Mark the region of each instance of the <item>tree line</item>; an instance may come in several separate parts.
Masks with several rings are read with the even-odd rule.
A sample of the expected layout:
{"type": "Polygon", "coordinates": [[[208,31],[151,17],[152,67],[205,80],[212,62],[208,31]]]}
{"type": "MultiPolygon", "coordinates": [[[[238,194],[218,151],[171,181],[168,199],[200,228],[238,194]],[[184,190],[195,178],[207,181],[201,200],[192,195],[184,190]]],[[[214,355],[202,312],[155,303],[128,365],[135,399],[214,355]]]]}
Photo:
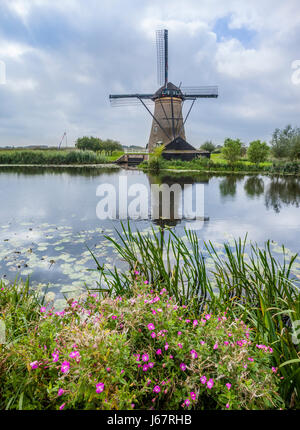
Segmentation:
{"type": "Polygon", "coordinates": [[[75,145],[77,149],[84,150],[88,150],[98,152],[104,152],[111,155],[114,151],[123,151],[123,148],[119,141],[111,140],[112,139],[102,140],[102,139],[90,136],[91,137],[83,136],[85,137],[78,138],[75,145]]]}
{"type": "Polygon", "coordinates": [[[223,146],[216,146],[211,141],[207,141],[199,148],[208,151],[211,153],[222,153],[223,157],[231,163],[236,162],[241,157],[247,156],[247,158],[250,162],[257,163],[264,162],[271,156],[277,159],[288,159],[292,161],[300,160],[300,128],[294,128],[290,125],[288,125],[282,129],[276,128],[272,135],[272,138],[269,146],[266,142],[259,140],[255,140],[249,143],[248,147],[238,139],[226,138],[223,146]]]}

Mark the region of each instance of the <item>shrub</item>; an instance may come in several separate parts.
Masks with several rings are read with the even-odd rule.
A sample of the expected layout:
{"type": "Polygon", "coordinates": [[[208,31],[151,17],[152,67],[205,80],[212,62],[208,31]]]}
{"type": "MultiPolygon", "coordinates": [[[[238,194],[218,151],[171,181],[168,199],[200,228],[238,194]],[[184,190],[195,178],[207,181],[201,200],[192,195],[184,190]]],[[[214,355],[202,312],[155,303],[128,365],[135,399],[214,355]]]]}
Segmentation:
{"type": "Polygon", "coordinates": [[[228,138],[226,139],[225,140],[224,145],[222,149],[222,153],[225,159],[232,163],[236,162],[241,155],[242,143],[239,139],[234,140],[232,139],[228,138]]]}
{"type": "Polygon", "coordinates": [[[247,152],[247,155],[250,162],[257,164],[261,162],[265,162],[267,159],[269,152],[269,148],[266,142],[262,142],[259,140],[258,140],[250,142],[247,152]]]}
{"type": "MultiPolygon", "coordinates": [[[[278,393],[280,382],[276,369],[272,368],[272,349],[267,345],[257,344],[254,340],[255,333],[240,318],[232,318],[223,313],[213,315],[205,311],[199,316],[195,316],[187,306],[182,306],[169,296],[165,288],[160,289],[147,285],[148,281],[135,271],[135,281],[132,286],[133,296],[99,298],[97,294],[88,294],[86,298],[79,300],[70,299],[66,308],[56,313],[50,305],[36,310],[39,315],[37,320],[27,322],[27,334],[17,339],[11,336],[2,351],[0,382],[0,407],[10,409],[161,409],[271,409],[285,406],[278,393]]],[[[6,298],[6,304],[0,309],[10,325],[9,315],[15,311],[10,302],[10,287],[5,287],[2,293],[6,298]]]]}

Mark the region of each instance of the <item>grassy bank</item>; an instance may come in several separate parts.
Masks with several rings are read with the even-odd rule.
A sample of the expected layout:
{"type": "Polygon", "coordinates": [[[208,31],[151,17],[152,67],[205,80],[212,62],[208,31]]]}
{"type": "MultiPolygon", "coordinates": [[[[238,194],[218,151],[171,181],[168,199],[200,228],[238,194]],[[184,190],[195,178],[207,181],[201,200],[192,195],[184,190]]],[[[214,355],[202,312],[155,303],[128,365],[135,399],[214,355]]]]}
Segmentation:
{"type": "MultiPolygon", "coordinates": [[[[300,175],[300,162],[280,161],[274,161],[255,164],[243,159],[240,160],[234,163],[230,163],[224,159],[220,158],[219,154],[213,154],[211,159],[203,158],[195,159],[191,161],[173,160],[168,161],[161,158],[154,166],[157,171],[161,170],[186,171],[196,171],[208,173],[242,173],[244,174],[253,173],[291,175],[300,175]]],[[[151,163],[142,162],[139,167],[146,171],[151,169],[151,163]]]]}
{"type": "Polygon", "coordinates": [[[129,271],[108,270],[96,262],[100,276],[98,289],[88,292],[81,300],[70,299],[62,312],[55,312],[51,304],[41,302],[36,294],[30,293],[28,285],[0,285],[0,316],[6,323],[6,344],[1,345],[0,376],[0,408],[27,409],[191,409],[271,409],[299,407],[300,368],[299,347],[293,337],[293,323],[300,319],[300,296],[296,282],[290,278],[294,257],[288,259],[283,248],[284,261],[281,265],[272,255],[268,243],[262,249],[252,244],[248,257],[245,251],[245,242],[238,240],[232,248],[227,243],[218,253],[210,242],[204,245],[209,255],[205,257],[194,234],[186,231],[186,238],[182,239],[167,231],[145,235],[124,229],[117,242],[108,236],[120,255],[128,263],[129,271]]]}
{"type": "Polygon", "coordinates": [[[96,153],[92,151],[74,150],[63,149],[61,150],[50,149],[46,150],[0,150],[0,164],[9,165],[15,165],[19,164],[26,165],[63,165],[86,164],[103,164],[115,161],[121,154],[118,153],[107,156],[103,153],[96,153]]]}

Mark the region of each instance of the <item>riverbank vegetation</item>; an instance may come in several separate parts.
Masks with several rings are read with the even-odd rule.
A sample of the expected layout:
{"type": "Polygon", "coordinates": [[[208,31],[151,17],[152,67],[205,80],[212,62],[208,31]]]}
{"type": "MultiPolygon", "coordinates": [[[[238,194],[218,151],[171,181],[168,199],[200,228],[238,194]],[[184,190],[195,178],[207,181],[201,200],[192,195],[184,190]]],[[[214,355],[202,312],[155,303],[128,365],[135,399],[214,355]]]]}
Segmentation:
{"type": "Polygon", "coordinates": [[[0,316],[6,324],[6,343],[1,345],[0,376],[0,408],[5,409],[204,409],[274,409],[299,407],[300,368],[299,346],[293,333],[293,323],[300,319],[300,298],[297,283],[290,275],[295,257],[288,257],[283,247],[283,259],[281,263],[273,257],[268,242],[263,249],[251,244],[250,253],[246,254],[246,241],[239,240],[231,245],[227,244],[217,252],[211,243],[203,244],[209,255],[205,257],[195,234],[187,230],[185,239],[178,237],[171,231],[153,231],[147,235],[131,231],[129,224],[126,230],[124,226],[117,240],[107,237],[128,265],[128,272],[107,269],[95,259],[100,276],[98,288],[79,299],[70,299],[63,311],[56,311],[50,303],[41,302],[37,294],[29,292],[29,285],[9,285],[2,283],[0,287],[0,316]]]}
{"type": "Polygon", "coordinates": [[[37,150],[15,149],[9,150],[0,150],[0,164],[9,165],[17,164],[36,165],[61,165],[84,164],[103,164],[112,162],[120,156],[119,152],[113,153],[109,156],[102,153],[96,153],[92,151],[84,150],[64,149],[56,150],[58,149],[37,150]]]}

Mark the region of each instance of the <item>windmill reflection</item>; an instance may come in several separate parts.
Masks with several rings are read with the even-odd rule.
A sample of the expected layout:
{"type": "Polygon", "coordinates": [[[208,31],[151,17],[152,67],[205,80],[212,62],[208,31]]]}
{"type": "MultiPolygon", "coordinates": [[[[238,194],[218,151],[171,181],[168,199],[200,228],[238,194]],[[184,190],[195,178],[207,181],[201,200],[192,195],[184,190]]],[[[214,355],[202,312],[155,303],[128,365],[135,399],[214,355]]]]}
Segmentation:
{"type": "Polygon", "coordinates": [[[204,217],[204,196],[201,210],[199,212],[199,206],[195,200],[200,196],[196,195],[197,191],[196,184],[203,185],[210,183],[207,177],[196,179],[190,176],[180,177],[174,177],[166,175],[155,176],[148,173],[148,178],[150,186],[157,185],[161,187],[166,186],[173,190],[170,194],[170,196],[166,202],[165,196],[162,192],[158,193],[151,193],[151,214],[155,214],[157,216],[152,217],[153,222],[162,228],[175,226],[183,221],[190,221],[194,220],[209,221],[209,217],[204,217]],[[177,192],[179,188],[181,192],[177,192]]]}

